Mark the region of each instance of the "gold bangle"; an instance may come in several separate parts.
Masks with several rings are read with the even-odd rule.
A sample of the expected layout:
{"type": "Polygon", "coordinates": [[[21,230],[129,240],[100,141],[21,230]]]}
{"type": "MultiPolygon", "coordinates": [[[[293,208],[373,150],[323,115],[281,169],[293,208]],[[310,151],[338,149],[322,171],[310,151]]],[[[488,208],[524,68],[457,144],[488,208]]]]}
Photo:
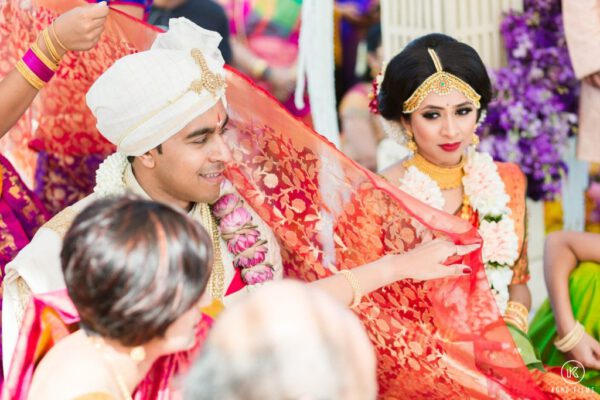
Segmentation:
{"type": "Polygon", "coordinates": [[[34,53],[47,67],[53,71],[56,71],[58,68],[58,64],[55,63],[46,56],[37,44],[35,42],[31,45],[31,49],[34,53]]]}
{"type": "Polygon", "coordinates": [[[577,320],[575,325],[570,332],[569,332],[562,338],[557,338],[554,342],[555,347],[561,352],[565,353],[573,349],[581,340],[585,334],[585,330],[582,324],[577,320]]]}
{"type": "Polygon", "coordinates": [[[70,50],[61,42],[56,33],[54,23],[55,25],[55,20],[51,23],[50,28],[50,30],[54,38],[59,46],[66,52],[67,52],[70,50]]]}
{"type": "Polygon", "coordinates": [[[571,350],[580,342],[584,335],[584,330],[580,329],[578,329],[574,335],[570,337],[568,341],[564,342],[560,345],[556,346],[558,350],[564,353],[565,353],[571,350]]]}
{"type": "Polygon", "coordinates": [[[529,315],[529,311],[526,306],[518,302],[514,301],[508,301],[506,311],[514,311],[523,316],[527,319],[529,315]]]}
{"type": "Polygon", "coordinates": [[[40,90],[44,87],[45,83],[32,71],[28,67],[22,60],[19,60],[15,66],[16,69],[29,84],[36,89],[40,90]]]}
{"type": "Polygon", "coordinates": [[[359,283],[357,279],[351,270],[345,269],[346,270],[341,270],[336,273],[341,274],[346,278],[352,289],[353,293],[353,300],[350,306],[352,308],[356,307],[361,302],[362,298],[362,291],[359,283]]]}
{"type": "Polygon", "coordinates": [[[527,324],[520,318],[513,315],[505,315],[503,318],[505,322],[509,322],[511,323],[523,331],[526,332],[527,328],[527,324]]]}
{"type": "Polygon", "coordinates": [[[42,35],[44,42],[50,53],[52,58],[53,58],[55,63],[59,65],[61,58],[56,49],[56,48],[52,42],[50,35],[48,31],[48,28],[46,28],[42,31],[42,35]]]}
{"type": "Polygon", "coordinates": [[[519,317],[518,317],[514,315],[505,315],[503,318],[505,322],[510,322],[524,332],[527,333],[528,329],[528,323],[519,317]]]}
{"type": "Polygon", "coordinates": [[[528,320],[523,316],[517,313],[512,312],[508,312],[503,316],[512,318],[522,322],[525,326],[526,325],[528,324],[528,320]]]}
{"type": "Polygon", "coordinates": [[[513,301],[509,301],[506,308],[504,316],[508,317],[518,322],[519,322],[519,328],[520,326],[525,333],[528,329],[528,323],[529,311],[526,306],[520,303],[513,301]]]}

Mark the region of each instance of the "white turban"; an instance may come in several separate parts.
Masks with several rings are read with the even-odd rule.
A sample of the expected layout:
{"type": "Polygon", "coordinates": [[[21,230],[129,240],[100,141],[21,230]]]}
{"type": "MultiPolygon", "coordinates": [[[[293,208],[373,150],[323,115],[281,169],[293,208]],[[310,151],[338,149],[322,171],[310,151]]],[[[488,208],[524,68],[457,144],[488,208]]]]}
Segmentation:
{"type": "Polygon", "coordinates": [[[170,19],[168,32],[158,35],[150,50],[126,56],[120,59],[99,77],[86,94],[87,104],[97,120],[97,128],[104,137],[117,146],[117,150],[125,155],[138,156],[161,144],[179,131],[195,118],[201,115],[215,105],[219,100],[224,99],[225,85],[224,61],[218,48],[221,38],[218,33],[201,28],[185,18],[170,19]]]}

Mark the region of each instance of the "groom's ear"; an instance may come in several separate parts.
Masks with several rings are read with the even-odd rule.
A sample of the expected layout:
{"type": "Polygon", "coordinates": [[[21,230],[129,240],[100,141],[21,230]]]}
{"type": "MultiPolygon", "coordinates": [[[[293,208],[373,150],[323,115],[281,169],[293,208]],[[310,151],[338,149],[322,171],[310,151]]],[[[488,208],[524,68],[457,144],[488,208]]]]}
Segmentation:
{"type": "Polygon", "coordinates": [[[151,169],[156,167],[156,158],[162,154],[162,144],[139,156],[135,157],[135,159],[138,159],[140,164],[146,168],[151,169]]]}

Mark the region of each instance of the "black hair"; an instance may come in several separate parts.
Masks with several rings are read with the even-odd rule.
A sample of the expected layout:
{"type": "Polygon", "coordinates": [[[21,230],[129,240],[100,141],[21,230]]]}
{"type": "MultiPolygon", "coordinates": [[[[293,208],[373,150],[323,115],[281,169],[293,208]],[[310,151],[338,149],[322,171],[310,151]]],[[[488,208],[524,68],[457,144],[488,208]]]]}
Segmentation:
{"type": "Polygon", "coordinates": [[[96,200],[78,215],[65,236],[61,256],[62,267],[68,293],[79,313],[81,320],[80,325],[88,333],[116,340],[126,346],[137,346],[162,336],[173,322],[197,303],[207,285],[212,259],[212,245],[208,235],[201,226],[180,212],[166,205],[126,196],[96,200]]]}
{"type": "Polygon", "coordinates": [[[398,120],[402,117],[409,119],[410,115],[402,114],[403,104],[426,79],[437,71],[428,52],[429,47],[435,50],[441,62],[444,71],[451,73],[470,85],[481,97],[480,101],[481,107],[479,113],[486,108],[492,97],[492,91],[491,82],[485,66],[477,52],[470,46],[446,35],[438,33],[434,33],[418,38],[411,42],[398,54],[391,60],[386,69],[378,100],[380,115],[389,120],[398,120]]]}

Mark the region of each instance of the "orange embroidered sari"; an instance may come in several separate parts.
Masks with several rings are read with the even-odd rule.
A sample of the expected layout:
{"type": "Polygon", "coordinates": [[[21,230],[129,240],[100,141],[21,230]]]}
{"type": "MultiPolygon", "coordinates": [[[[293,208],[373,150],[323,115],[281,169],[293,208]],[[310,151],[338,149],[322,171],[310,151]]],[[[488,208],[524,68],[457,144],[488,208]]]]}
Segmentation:
{"type": "MultiPolygon", "coordinates": [[[[388,253],[401,253],[432,237],[445,237],[459,244],[481,242],[477,232],[468,222],[429,207],[404,193],[347,158],[322,137],[294,118],[263,91],[231,69],[228,74],[227,101],[232,128],[228,134],[235,162],[228,167],[228,176],[239,192],[273,230],[282,248],[286,276],[309,281],[329,276],[337,269],[348,269],[374,260],[388,253]]],[[[449,261],[466,263],[472,267],[473,275],[424,282],[400,281],[367,295],[355,311],[363,323],[377,353],[379,397],[383,399],[407,399],[524,398],[529,399],[568,398],[552,391],[574,387],[556,375],[531,373],[525,366],[499,313],[488,283],[481,259],[481,252],[449,261]]],[[[34,370],[35,359],[23,360],[42,338],[37,332],[23,329],[19,341],[26,343],[15,356],[13,363],[22,367],[11,369],[6,382],[20,394],[9,398],[24,398],[27,390],[22,369],[34,370]]],[[[138,391],[138,398],[172,398],[170,388],[179,363],[189,362],[189,357],[179,354],[164,360],[171,368],[154,370],[152,397],[144,397],[144,391],[138,391]]],[[[134,32],[141,37],[150,38],[155,32],[139,22],[123,19],[108,27],[105,40],[118,44],[124,32],[134,32]]],[[[85,66],[73,66],[68,76],[74,81],[85,66]]],[[[85,114],[85,105],[71,102],[68,107],[85,114]]],[[[141,50],[147,48],[149,41],[140,41],[134,49],[141,50]]],[[[75,5],[74,1],[60,0],[61,7],[75,5]]],[[[51,99],[56,93],[50,87],[45,96],[51,99]]],[[[61,86],[54,86],[56,91],[67,90],[61,86]]],[[[13,18],[21,17],[17,9],[13,18]]],[[[9,5],[19,0],[7,0],[9,5]]],[[[410,264],[397,268],[411,268],[410,264]]]]}

